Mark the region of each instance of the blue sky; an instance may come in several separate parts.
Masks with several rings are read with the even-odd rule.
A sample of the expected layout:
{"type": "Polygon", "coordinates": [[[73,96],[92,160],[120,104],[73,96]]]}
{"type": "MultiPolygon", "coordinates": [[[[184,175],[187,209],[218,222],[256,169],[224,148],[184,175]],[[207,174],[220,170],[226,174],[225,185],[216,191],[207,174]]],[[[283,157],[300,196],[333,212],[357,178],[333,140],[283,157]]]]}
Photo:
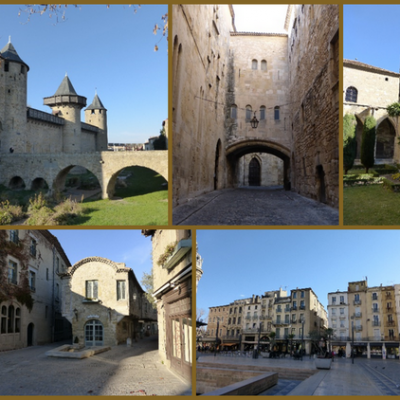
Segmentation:
{"type": "Polygon", "coordinates": [[[115,262],[125,262],[126,266],[132,268],[139,283],[143,277],[143,272],[150,273],[152,268],[152,259],[151,255],[152,249],[151,237],[146,237],[141,234],[141,230],[83,230],[73,230],[61,229],[59,230],[49,230],[55,236],[56,236],[68,257],[72,265],[84,258],[97,256],[107,258],[115,262]]]}
{"type": "MultiPolygon", "coordinates": [[[[56,23],[55,17],[49,18],[48,14],[32,16],[28,23],[26,14],[18,15],[20,5],[0,5],[0,50],[7,44],[9,36],[20,57],[30,68],[28,79],[28,106],[51,113],[51,108],[43,105],[43,97],[53,96],[67,72],[70,79],[77,93],[87,98],[87,106],[91,103],[95,94],[95,88],[107,111],[109,142],[144,143],[150,136],[157,136],[162,128],[162,123],[168,116],[168,41],[159,34],[155,36],[153,30],[155,24],[162,26],[162,15],[168,12],[168,5],[142,5],[136,12],[128,5],[84,5],[79,8],[68,6],[66,13],[66,20],[56,23]],[[159,46],[159,52],[154,51],[155,44],[159,46]]],[[[82,110],[81,119],[85,116],[82,110]]]]}
{"type": "Polygon", "coordinates": [[[344,23],[344,30],[343,34],[344,42],[344,59],[355,60],[392,71],[398,72],[400,67],[400,48],[399,44],[400,30],[400,5],[344,5],[343,17],[344,23]]]}
{"type": "Polygon", "coordinates": [[[196,309],[203,308],[208,315],[208,307],[228,304],[234,300],[263,294],[267,291],[282,288],[287,290],[311,287],[327,310],[327,294],[337,290],[346,291],[348,282],[361,280],[368,276],[368,286],[388,285],[400,283],[400,273],[399,262],[396,252],[400,243],[400,231],[396,230],[197,230],[198,253],[203,257],[203,275],[198,285],[196,309]]]}

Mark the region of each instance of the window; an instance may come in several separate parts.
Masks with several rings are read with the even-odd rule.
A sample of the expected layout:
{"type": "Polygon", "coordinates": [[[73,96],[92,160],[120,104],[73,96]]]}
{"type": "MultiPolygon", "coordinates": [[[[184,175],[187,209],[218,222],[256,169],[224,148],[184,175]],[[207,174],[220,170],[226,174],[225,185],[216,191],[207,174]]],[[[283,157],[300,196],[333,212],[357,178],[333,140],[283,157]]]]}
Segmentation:
{"type": "Polygon", "coordinates": [[[237,119],[237,107],[236,105],[232,105],[231,108],[231,118],[233,119],[237,119]]]}
{"type": "Polygon", "coordinates": [[[50,269],[46,268],[46,278],[47,282],[49,279],[49,270],[50,269]]]}
{"type": "Polygon", "coordinates": [[[247,105],[246,108],[246,122],[250,122],[252,115],[252,109],[250,105],[247,105]]]}
{"type": "Polygon", "coordinates": [[[232,310],[233,311],[231,307],[230,309],[230,314],[232,314],[232,310]]]}
{"type": "Polygon", "coordinates": [[[297,292],[294,292],[293,295],[293,299],[296,299],[297,297],[297,292]]]}
{"type": "Polygon", "coordinates": [[[343,315],[344,315],[344,308],[340,308],[340,314],[343,315]]]}
{"type": "Polygon", "coordinates": [[[265,106],[261,106],[260,109],[260,120],[265,120],[265,112],[266,110],[265,106]]]}
{"type": "Polygon", "coordinates": [[[29,271],[29,284],[31,291],[33,291],[34,292],[36,288],[35,281],[36,283],[36,276],[35,272],[31,271],[29,271]]]}
{"type": "Polygon", "coordinates": [[[301,300],[300,305],[300,309],[304,310],[305,308],[305,304],[304,300],[301,300]]]}
{"type": "Polygon", "coordinates": [[[378,298],[377,293],[373,293],[372,296],[372,300],[377,300],[378,298]]]}
{"type": "Polygon", "coordinates": [[[276,338],[279,339],[280,337],[280,328],[276,328],[276,338]]]}
{"type": "Polygon", "coordinates": [[[10,260],[8,262],[8,282],[10,283],[17,284],[17,263],[14,262],[10,260]]]}
{"type": "Polygon", "coordinates": [[[242,307],[239,307],[239,313],[242,313],[242,307]]]}
{"type": "Polygon", "coordinates": [[[336,304],[336,297],[332,297],[332,303],[333,305],[336,304]]]}
{"type": "Polygon", "coordinates": [[[281,315],[277,315],[277,322],[278,324],[281,323],[281,315]]]}
{"type": "Polygon", "coordinates": [[[257,310],[257,305],[255,305],[255,310],[257,310]]]}
{"type": "Polygon", "coordinates": [[[37,244],[35,239],[31,238],[30,253],[31,256],[36,257],[36,246],[37,244]]]}
{"type": "Polygon", "coordinates": [[[59,259],[60,258],[56,257],[56,272],[58,275],[59,271],[59,259]]]}
{"type": "Polygon", "coordinates": [[[238,326],[241,322],[241,317],[238,317],[238,326]]]}
{"type": "Polygon", "coordinates": [[[373,303],[373,312],[378,312],[378,303],[373,303]]]}
{"type": "Polygon", "coordinates": [[[290,321],[289,320],[290,316],[289,315],[285,315],[285,323],[288,324],[289,324],[290,321]]]}
{"type": "Polygon", "coordinates": [[[1,328],[0,333],[2,334],[7,333],[7,308],[6,306],[2,306],[1,311],[1,328]]]}
{"type": "Polygon", "coordinates": [[[123,280],[118,280],[117,283],[117,300],[125,300],[125,281],[123,280]]]}
{"type": "Polygon", "coordinates": [[[14,331],[14,306],[9,306],[8,311],[8,333],[13,333],[14,331]]]}
{"type": "Polygon", "coordinates": [[[288,338],[289,332],[289,328],[284,328],[284,337],[287,338],[288,338]]]}
{"type": "Polygon", "coordinates": [[[19,235],[18,230],[11,230],[10,233],[10,241],[16,244],[20,243],[19,242],[19,235]]]}
{"type": "Polygon", "coordinates": [[[332,316],[336,316],[336,308],[333,308],[332,311],[332,316]]]}
{"type": "Polygon", "coordinates": [[[5,61],[4,67],[4,71],[7,72],[9,71],[9,62],[7,61],[5,61]]]}
{"type": "Polygon", "coordinates": [[[233,324],[236,324],[236,317],[233,317],[233,324]]]}
{"type": "Polygon", "coordinates": [[[346,91],[345,100],[345,101],[357,103],[357,99],[358,93],[357,89],[354,87],[348,87],[346,91]]]}
{"type": "Polygon", "coordinates": [[[258,68],[258,61],[255,59],[253,59],[252,62],[252,68],[253,70],[257,70],[258,68]]]}
{"type": "Polygon", "coordinates": [[[20,308],[16,308],[15,315],[15,333],[20,333],[21,326],[20,323],[20,319],[21,315],[20,308]]]}
{"type": "Polygon", "coordinates": [[[266,60],[262,60],[261,63],[261,70],[262,70],[266,71],[267,69],[267,64],[266,60]]]}
{"type": "Polygon", "coordinates": [[[90,281],[86,281],[86,298],[89,299],[94,300],[98,298],[98,281],[96,280],[88,280],[90,281]]]}
{"type": "Polygon", "coordinates": [[[293,301],[293,309],[296,310],[297,308],[297,301],[293,301]]]}
{"type": "Polygon", "coordinates": [[[340,296],[340,304],[344,304],[344,296],[340,296]]]}
{"type": "Polygon", "coordinates": [[[58,300],[59,298],[59,285],[60,284],[56,283],[55,292],[55,299],[58,300]]]}
{"type": "Polygon", "coordinates": [[[303,291],[301,291],[301,298],[304,298],[305,294],[305,292],[303,291]]]}
{"type": "Polygon", "coordinates": [[[280,111],[279,106],[276,106],[274,109],[274,120],[279,120],[280,118],[280,111]]]}
{"type": "Polygon", "coordinates": [[[228,319],[228,324],[231,324],[231,318],[228,319]]]}
{"type": "Polygon", "coordinates": [[[297,318],[296,314],[292,314],[292,323],[296,323],[297,322],[297,318]]]}

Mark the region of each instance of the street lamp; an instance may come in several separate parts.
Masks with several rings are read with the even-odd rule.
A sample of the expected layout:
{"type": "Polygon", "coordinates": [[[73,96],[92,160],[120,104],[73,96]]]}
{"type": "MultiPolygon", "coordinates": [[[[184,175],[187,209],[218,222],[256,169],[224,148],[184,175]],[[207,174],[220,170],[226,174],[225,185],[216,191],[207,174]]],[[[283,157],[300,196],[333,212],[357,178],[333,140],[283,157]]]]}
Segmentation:
{"type": "Polygon", "coordinates": [[[254,129],[256,129],[258,126],[259,122],[256,117],[256,112],[254,112],[254,115],[250,122],[251,123],[251,127],[254,129]]]}
{"type": "Polygon", "coordinates": [[[259,327],[258,336],[258,340],[257,349],[254,349],[253,354],[253,358],[256,359],[258,358],[258,354],[260,346],[260,338],[261,334],[262,324],[260,323],[259,327]]]}

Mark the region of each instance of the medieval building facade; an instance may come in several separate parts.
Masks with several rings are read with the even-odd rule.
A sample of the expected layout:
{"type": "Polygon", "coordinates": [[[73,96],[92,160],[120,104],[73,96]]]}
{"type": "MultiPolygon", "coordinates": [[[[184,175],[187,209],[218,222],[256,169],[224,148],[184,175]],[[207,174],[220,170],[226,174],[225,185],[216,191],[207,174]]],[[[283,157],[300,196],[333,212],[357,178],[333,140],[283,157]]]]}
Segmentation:
{"type": "Polygon", "coordinates": [[[61,276],[63,280],[63,316],[71,323],[73,332],[74,342],[90,346],[110,346],[130,342],[137,341],[142,333],[154,334],[157,315],[146,297],[131,268],[126,267],[124,263],[117,263],[101,257],[91,257],[81,260],[72,266],[61,276]]]}
{"type": "Polygon", "coordinates": [[[188,199],[217,189],[250,185],[280,185],[314,199],[338,208],[338,162],[339,104],[338,100],[339,22],[337,5],[289,5],[284,26],[287,34],[236,32],[232,5],[174,5],[172,72],[173,78],[172,130],[174,135],[173,156],[173,196],[174,206],[185,203],[188,199]],[[258,127],[253,129],[251,121],[255,115],[259,122],[258,127]]]}
{"type": "Polygon", "coordinates": [[[343,114],[355,114],[357,123],[356,130],[356,137],[357,145],[356,162],[360,162],[361,140],[364,122],[367,116],[373,116],[376,120],[375,164],[396,163],[400,162],[400,148],[396,145],[397,127],[397,123],[396,119],[389,116],[387,110],[387,106],[391,104],[399,101],[399,94],[400,74],[353,60],[343,60],[343,86],[344,92],[343,105],[343,114]]]}
{"type": "Polygon", "coordinates": [[[0,350],[15,349],[35,345],[40,345],[71,338],[71,326],[61,315],[62,304],[61,289],[61,281],[59,274],[64,272],[70,265],[68,258],[56,237],[44,230],[3,230],[1,234],[1,258],[0,262],[2,270],[0,280],[0,350]]]}
{"type": "Polygon", "coordinates": [[[192,361],[192,243],[191,230],[143,230],[143,234],[152,238],[153,276],[153,296],[156,300],[159,332],[159,352],[166,365],[188,381],[191,381],[192,361]]]}
{"type": "Polygon", "coordinates": [[[77,94],[67,74],[52,97],[44,97],[44,104],[51,108],[53,112],[49,113],[27,107],[27,94],[29,66],[21,58],[10,41],[0,52],[0,153],[8,153],[12,150],[16,153],[80,153],[107,150],[107,112],[96,92],[92,103],[85,110],[85,122],[81,122],[81,109],[86,106],[86,97],[77,94]]]}

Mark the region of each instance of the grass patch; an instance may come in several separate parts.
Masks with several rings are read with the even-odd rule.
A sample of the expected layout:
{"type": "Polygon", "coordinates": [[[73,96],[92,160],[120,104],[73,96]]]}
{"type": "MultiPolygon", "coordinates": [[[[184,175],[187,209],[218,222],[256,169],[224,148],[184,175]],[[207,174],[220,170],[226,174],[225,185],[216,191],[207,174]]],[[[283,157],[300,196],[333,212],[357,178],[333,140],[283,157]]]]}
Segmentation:
{"type": "MultiPolygon", "coordinates": [[[[0,207],[2,203],[4,208],[0,208],[0,225],[9,224],[26,216],[26,225],[91,225],[95,226],[104,225],[168,225],[168,189],[165,179],[155,172],[146,168],[135,167],[123,169],[122,174],[127,177],[122,181],[127,183],[116,189],[115,199],[97,200],[88,199],[80,203],[63,198],[58,194],[52,198],[45,197],[43,191],[20,190],[14,191],[0,185],[0,207]],[[16,217],[11,213],[11,209],[15,211],[16,217]]],[[[91,180],[90,175],[86,176],[91,180]]]]}
{"type": "Polygon", "coordinates": [[[369,185],[371,186],[345,187],[343,191],[343,207],[344,225],[400,225],[400,195],[392,191],[387,189],[381,185],[369,185]]]}

